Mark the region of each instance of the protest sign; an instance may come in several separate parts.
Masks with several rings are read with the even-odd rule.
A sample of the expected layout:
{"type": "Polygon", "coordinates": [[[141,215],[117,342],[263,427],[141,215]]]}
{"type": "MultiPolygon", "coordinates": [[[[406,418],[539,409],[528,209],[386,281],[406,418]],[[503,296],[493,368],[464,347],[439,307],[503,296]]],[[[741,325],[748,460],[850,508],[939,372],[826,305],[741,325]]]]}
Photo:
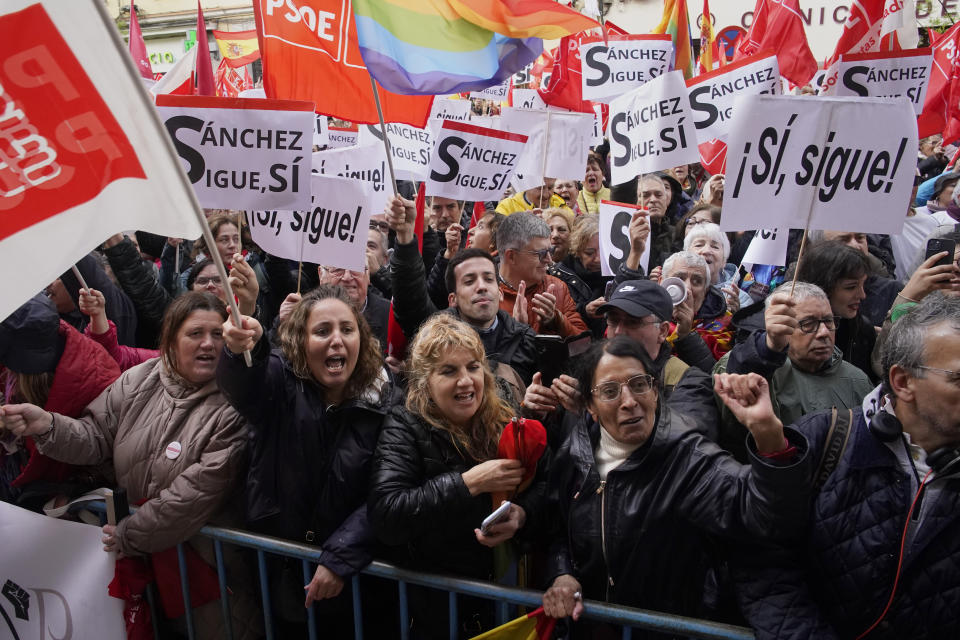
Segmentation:
{"type": "Polygon", "coordinates": [[[0,273],[8,274],[0,304],[0,321],[106,238],[125,229],[140,229],[164,235],[193,238],[200,236],[196,199],[127,50],[102,3],[90,0],[65,3],[49,0],[8,0],[0,5],[0,153],[0,273]]]}
{"type": "Polygon", "coordinates": [[[471,110],[471,104],[470,100],[466,100],[443,98],[438,97],[434,100],[429,119],[439,119],[443,120],[448,119],[462,121],[468,120],[471,110]]]}
{"type": "Polygon", "coordinates": [[[318,175],[311,176],[313,196],[311,208],[300,211],[267,210],[247,212],[247,219],[253,240],[268,253],[287,259],[361,271],[365,268],[367,233],[371,212],[365,187],[355,180],[318,175]]]}
{"type": "Polygon", "coordinates": [[[751,264],[785,266],[789,239],[789,229],[772,228],[774,229],[759,229],[752,239],[741,261],[744,264],[751,264]]]}
{"type": "Polygon", "coordinates": [[[792,97],[762,95],[737,98],[735,121],[730,133],[727,180],[721,228],[731,231],[776,227],[782,229],[804,227],[817,229],[899,234],[905,219],[904,207],[909,200],[915,173],[916,125],[912,104],[906,99],[792,97]]]}
{"type": "Polygon", "coordinates": [[[640,35],[632,34],[625,36],[610,36],[607,42],[586,42],[580,45],[579,51],[582,63],[582,97],[586,100],[606,102],[670,71],[674,48],[670,36],[665,34],[640,35]]]}
{"type": "Polygon", "coordinates": [[[328,127],[328,148],[338,148],[354,146],[358,144],[359,133],[357,129],[352,129],[333,127],[328,127]]]}
{"type": "MultiPolygon", "coordinates": [[[[432,149],[432,138],[429,128],[418,129],[406,124],[394,123],[386,123],[386,127],[394,169],[398,178],[419,181],[426,177],[432,149]]],[[[383,145],[382,133],[379,125],[362,125],[360,129],[359,146],[383,145]]]]}
{"type": "Polygon", "coordinates": [[[544,177],[563,179],[582,179],[587,156],[593,139],[594,125],[594,114],[551,110],[533,110],[505,107],[501,110],[502,128],[510,133],[525,134],[528,138],[515,168],[513,183],[518,192],[542,185],[544,177]]]}
{"type": "Polygon", "coordinates": [[[430,164],[426,190],[429,195],[469,201],[500,200],[527,140],[527,135],[515,134],[445,119],[437,137],[430,164]]]}
{"type": "Polygon", "coordinates": [[[329,137],[328,116],[320,114],[315,114],[315,121],[313,133],[313,145],[321,148],[329,145],[329,137]]]}
{"type": "Polygon", "coordinates": [[[366,195],[367,208],[374,211],[382,210],[389,194],[395,189],[390,183],[386,153],[382,143],[374,139],[374,143],[339,149],[319,151],[312,155],[312,167],[314,174],[351,179],[359,184],[366,195]]]}
{"type": "Polygon", "coordinates": [[[699,160],[696,135],[683,73],[675,71],[656,78],[610,103],[610,120],[609,129],[612,164],[612,182],[619,185],[639,175],[699,160]]]}
{"type": "Polygon", "coordinates": [[[603,117],[603,104],[598,104],[594,106],[594,124],[591,142],[591,146],[597,146],[603,143],[604,136],[603,117]]]}
{"type": "Polygon", "coordinates": [[[876,97],[881,98],[905,97],[910,100],[917,115],[922,114],[933,58],[931,48],[891,52],[882,52],[842,56],[831,68],[824,79],[821,95],[876,97]]]}
{"type": "Polygon", "coordinates": [[[102,551],[101,531],[99,527],[39,515],[0,501],[0,534],[5,542],[0,547],[0,580],[4,596],[0,600],[0,637],[41,639],[54,638],[96,638],[106,640],[123,640],[127,638],[124,621],[124,601],[108,596],[107,588],[114,576],[116,555],[102,551]]]}
{"type": "Polygon", "coordinates": [[[703,142],[713,139],[725,139],[732,123],[735,98],[740,95],[773,94],[781,93],[780,77],[776,55],[771,52],[747,57],[713,71],[698,76],[686,81],[698,141],[703,142]]]}
{"type": "Polygon", "coordinates": [[[470,97],[497,101],[499,102],[506,101],[508,96],[511,84],[509,78],[508,80],[500,84],[489,87],[479,91],[470,91],[470,97]]]}
{"type": "Polygon", "coordinates": [[[161,95],[156,97],[158,111],[182,160],[182,164],[202,206],[208,208],[249,209],[306,207],[310,200],[309,174],[315,116],[312,103],[235,98],[161,95]]]}
{"type": "MultiPolygon", "coordinates": [[[[633,217],[637,212],[644,211],[640,206],[623,203],[601,200],[599,208],[599,243],[602,256],[601,263],[601,271],[604,276],[616,276],[622,263],[627,259],[631,245],[629,234],[629,226],[633,217]]],[[[650,243],[648,239],[640,260],[640,266],[645,272],[649,269],[650,243]]]]}
{"type": "Polygon", "coordinates": [[[546,109],[547,106],[540,96],[538,91],[534,89],[524,89],[514,88],[512,91],[512,106],[521,108],[534,109],[546,109]]]}

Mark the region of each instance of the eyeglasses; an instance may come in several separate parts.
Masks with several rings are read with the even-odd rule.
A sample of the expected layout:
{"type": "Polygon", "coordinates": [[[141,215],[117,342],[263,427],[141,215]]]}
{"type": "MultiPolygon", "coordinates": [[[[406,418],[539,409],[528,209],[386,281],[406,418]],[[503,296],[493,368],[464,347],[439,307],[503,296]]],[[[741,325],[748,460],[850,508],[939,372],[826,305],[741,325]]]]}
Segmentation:
{"type": "Polygon", "coordinates": [[[653,388],[654,382],[654,378],[647,374],[640,374],[630,378],[624,382],[612,381],[605,382],[593,388],[592,392],[596,395],[597,399],[603,402],[612,402],[617,400],[621,397],[623,385],[626,385],[631,394],[635,396],[639,396],[647,393],[653,388]]]}
{"type": "Polygon", "coordinates": [[[948,379],[948,381],[954,384],[960,384],[960,371],[949,370],[921,365],[916,365],[918,369],[933,371],[945,375],[948,379]]]}
{"type": "Polygon", "coordinates": [[[822,323],[828,331],[836,331],[838,324],[841,319],[839,316],[830,316],[832,317],[820,318],[810,318],[803,320],[798,323],[800,330],[804,333],[811,334],[817,332],[820,324],[822,323]]]}
{"type": "Polygon", "coordinates": [[[362,277],[366,271],[366,269],[361,271],[349,270],[341,268],[332,268],[324,267],[324,269],[333,279],[342,279],[348,271],[353,277],[358,278],[362,277]]]}
{"type": "Polygon", "coordinates": [[[690,227],[711,222],[710,220],[704,219],[690,218],[685,223],[687,227],[690,227]]]}
{"type": "Polygon", "coordinates": [[[552,252],[552,248],[545,248],[547,249],[536,250],[538,251],[530,250],[518,249],[519,252],[537,256],[540,262],[549,262],[552,252]]]}
{"type": "Polygon", "coordinates": [[[388,233],[390,229],[389,224],[384,221],[377,221],[371,220],[369,224],[369,229],[377,229],[384,233],[388,233]]]}
{"type": "Polygon", "coordinates": [[[207,285],[211,283],[219,286],[222,284],[222,280],[220,276],[214,276],[210,277],[199,277],[195,279],[194,283],[198,286],[202,287],[207,285]]]}

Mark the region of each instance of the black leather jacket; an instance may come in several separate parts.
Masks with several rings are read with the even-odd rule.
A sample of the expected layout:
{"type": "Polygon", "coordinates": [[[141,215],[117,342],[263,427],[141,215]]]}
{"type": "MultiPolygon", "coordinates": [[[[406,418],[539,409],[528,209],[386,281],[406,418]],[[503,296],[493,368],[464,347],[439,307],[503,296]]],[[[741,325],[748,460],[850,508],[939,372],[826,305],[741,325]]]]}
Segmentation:
{"type": "Polygon", "coordinates": [[[706,616],[712,612],[704,604],[704,586],[717,561],[712,534],[742,540],[765,537],[786,538],[805,514],[808,459],[806,439],[788,427],[785,434],[799,452],[791,464],[779,467],[751,454],[751,466],[741,466],[727,453],[695,431],[687,418],[666,407],[659,411],[655,433],[623,463],[608,473],[605,481],[600,480],[594,456],[602,427],[586,415],[556,454],[547,485],[547,518],[555,523],[547,566],[549,581],[562,574],[571,574],[581,581],[583,597],[683,615],[706,616]]]}

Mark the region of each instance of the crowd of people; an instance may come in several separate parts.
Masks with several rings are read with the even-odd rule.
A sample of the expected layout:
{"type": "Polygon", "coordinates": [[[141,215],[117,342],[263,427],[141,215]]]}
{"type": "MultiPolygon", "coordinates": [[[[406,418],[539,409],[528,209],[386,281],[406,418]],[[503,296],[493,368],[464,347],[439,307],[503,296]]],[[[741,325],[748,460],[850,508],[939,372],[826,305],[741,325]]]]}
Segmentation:
{"type": "MultiPolygon", "coordinates": [[[[321,548],[313,576],[278,556],[268,565],[272,619],[286,638],[304,634],[311,605],[329,637],[351,637],[354,623],[349,581],[376,557],[414,570],[540,588],[546,614],[562,620],[556,637],[617,638],[620,632],[581,618],[586,599],[750,626],[759,638],[947,638],[960,620],[960,483],[960,180],[938,140],[923,140],[913,201],[904,204],[905,232],[893,237],[854,230],[791,231],[786,266],[743,264],[753,233],[722,232],[724,178],[691,164],[612,186],[604,145],[589,154],[582,180],[554,180],[490,203],[471,225],[474,203],[429,197],[422,239],[416,236],[416,204],[397,194],[370,220],[364,270],[290,262],[255,247],[240,211],[210,211],[207,220],[217,245],[138,232],[115,235],[76,264],[85,285],[70,270],[0,324],[0,499],[38,512],[101,486],[126,488],[136,513],[103,528],[104,550],[138,558],[188,540],[204,563],[213,563],[211,548],[196,534],[205,523],[222,524],[321,548]],[[629,248],[614,276],[603,276],[598,209],[601,199],[642,205],[628,225],[629,248]],[[229,265],[229,283],[222,282],[212,252],[229,265]],[[510,503],[490,526],[480,525],[504,500],[510,503]],[[228,315],[228,295],[239,303],[240,322],[228,315]]],[[[371,637],[396,637],[396,588],[363,575],[364,625],[371,637]]],[[[250,559],[231,555],[227,574],[245,638],[262,634],[250,559]]],[[[411,637],[447,637],[446,593],[410,587],[411,637]]],[[[454,625],[465,639],[495,626],[492,603],[461,596],[454,625]]],[[[218,637],[218,602],[198,607],[201,636],[218,637]]],[[[182,620],[165,621],[171,634],[182,631],[182,620]]]]}

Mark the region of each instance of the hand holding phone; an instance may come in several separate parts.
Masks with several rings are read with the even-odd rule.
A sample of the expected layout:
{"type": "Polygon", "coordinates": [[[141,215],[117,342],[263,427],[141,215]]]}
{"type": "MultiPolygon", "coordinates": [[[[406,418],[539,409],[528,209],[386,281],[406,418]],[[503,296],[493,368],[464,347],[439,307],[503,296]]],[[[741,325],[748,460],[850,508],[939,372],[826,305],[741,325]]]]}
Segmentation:
{"type": "Polygon", "coordinates": [[[484,519],[481,525],[480,532],[485,536],[489,534],[489,529],[493,526],[508,519],[511,505],[511,501],[504,501],[500,506],[484,519]]]}

